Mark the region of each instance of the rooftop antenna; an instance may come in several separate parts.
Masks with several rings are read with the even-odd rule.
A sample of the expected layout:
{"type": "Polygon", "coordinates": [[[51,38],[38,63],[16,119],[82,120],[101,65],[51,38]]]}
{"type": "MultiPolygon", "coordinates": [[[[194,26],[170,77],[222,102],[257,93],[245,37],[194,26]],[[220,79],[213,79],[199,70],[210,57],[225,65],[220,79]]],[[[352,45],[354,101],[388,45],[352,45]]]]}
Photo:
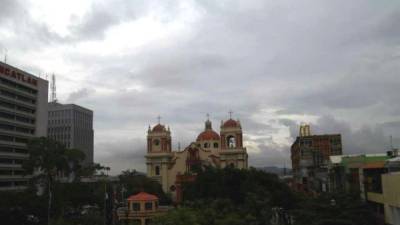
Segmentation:
{"type": "Polygon", "coordinates": [[[51,89],[51,102],[57,102],[56,91],[56,78],[53,72],[52,76],[51,89]]]}
{"type": "Polygon", "coordinates": [[[7,63],[7,58],[8,50],[9,49],[5,48],[4,62],[5,63],[7,63]]]}
{"type": "Polygon", "coordinates": [[[209,120],[210,116],[210,114],[208,113],[205,115],[207,116],[207,120],[209,120]]]}

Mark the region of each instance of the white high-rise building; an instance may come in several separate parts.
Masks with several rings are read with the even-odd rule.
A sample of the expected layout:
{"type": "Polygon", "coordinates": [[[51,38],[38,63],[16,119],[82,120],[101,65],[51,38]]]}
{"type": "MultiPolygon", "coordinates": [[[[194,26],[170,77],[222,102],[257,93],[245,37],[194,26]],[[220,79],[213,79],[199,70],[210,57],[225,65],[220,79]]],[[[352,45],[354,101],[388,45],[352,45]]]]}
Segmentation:
{"type": "Polygon", "coordinates": [[[48,81],[35,76],[26,72],[4,63],[0,62],[0,190],[7,190],[20,189],[26,187],[29,176],[23,176],[22,162],[29,157],[29,149],[25,146],[30,138],[35,137],[47,136],[48,81]]]}

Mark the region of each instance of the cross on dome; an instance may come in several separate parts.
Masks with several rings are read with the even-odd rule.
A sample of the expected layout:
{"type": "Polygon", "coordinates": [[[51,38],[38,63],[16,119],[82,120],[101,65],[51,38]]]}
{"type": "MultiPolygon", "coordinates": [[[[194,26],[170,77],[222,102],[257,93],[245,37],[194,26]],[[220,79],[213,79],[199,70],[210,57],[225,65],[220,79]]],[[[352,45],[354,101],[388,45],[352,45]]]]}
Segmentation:
{"type": "Polygon", "coordinates": [[[158,122],[158,124],[160,124],[161,118],[160,114],[157,118],[158,122]]]}
{"type": "Polygon", "coordinates": [[[232,119],[232,117],[233,111],[231,110],[228,112],[230,116],[230,119],[232,119]]]}

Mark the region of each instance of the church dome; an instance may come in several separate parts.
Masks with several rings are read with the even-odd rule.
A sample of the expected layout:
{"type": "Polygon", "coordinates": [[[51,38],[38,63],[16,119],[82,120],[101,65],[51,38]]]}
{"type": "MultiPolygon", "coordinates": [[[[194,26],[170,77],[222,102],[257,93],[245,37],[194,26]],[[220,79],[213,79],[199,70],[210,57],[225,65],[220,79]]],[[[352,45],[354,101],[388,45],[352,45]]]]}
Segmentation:
{"type": "Polygon", "coordinates": [[[220,140],[220,138],[219,134],[215,132],[212,128],[212,124],[210,120],[207,120],[205,123],[205,130],[197,136],[197,141],[220,140]]]}
{"type": "Polygon", "coordinates": [[[228,127],[236,127],[240,126],[238,122],[232,119],[231,119],[227,120],[227,121],[223,123],[223,127],[227,128],[228,127]]]}
{"type": "Polygon", "coordinates": [[[220,138],[219,134],[212,130],[206,130],[204,131],[198,135],[197,140],[198,141],[215,140],[220,140],[220,138]]]}
{"type": "Polygon", "coordinates": [[[153,127],[152,131],[155,132],[162,132],[166,130],[165,126],[160,124],[157,124],[157,125],[153,127]]]}

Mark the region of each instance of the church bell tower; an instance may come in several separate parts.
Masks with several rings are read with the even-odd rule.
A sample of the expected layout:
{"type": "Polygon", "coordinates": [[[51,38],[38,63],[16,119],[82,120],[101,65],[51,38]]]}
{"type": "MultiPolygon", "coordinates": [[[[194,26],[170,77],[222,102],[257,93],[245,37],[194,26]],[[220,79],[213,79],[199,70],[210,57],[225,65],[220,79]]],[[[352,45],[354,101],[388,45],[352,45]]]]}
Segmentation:
{"type": "Polygon", "coordinates": [[[161,184],[164,191],[167,192],[169,186],[168,173],[168,169],[170,165],[172,157],[171,148],[171,135],[169,127],[167,128],[159,123],[151,129],[149,125],[147,137],[147,151],[146,158],[147,172],[147,176],[157,181],[161,184]]]}
{"type": "Polygon", "coordinates": [[[248,167],[247,162],[248,157],[246,148],[243,147],[243,137],[242,128],[239,120],[232,120],[232,112],[230,112],[230,119],[225,121],[221,121],[220,134],[220,138],[221,148],[220,152],[221,160],[221,167],[225,167],[230,166],[241,169],[248,167]]]}

